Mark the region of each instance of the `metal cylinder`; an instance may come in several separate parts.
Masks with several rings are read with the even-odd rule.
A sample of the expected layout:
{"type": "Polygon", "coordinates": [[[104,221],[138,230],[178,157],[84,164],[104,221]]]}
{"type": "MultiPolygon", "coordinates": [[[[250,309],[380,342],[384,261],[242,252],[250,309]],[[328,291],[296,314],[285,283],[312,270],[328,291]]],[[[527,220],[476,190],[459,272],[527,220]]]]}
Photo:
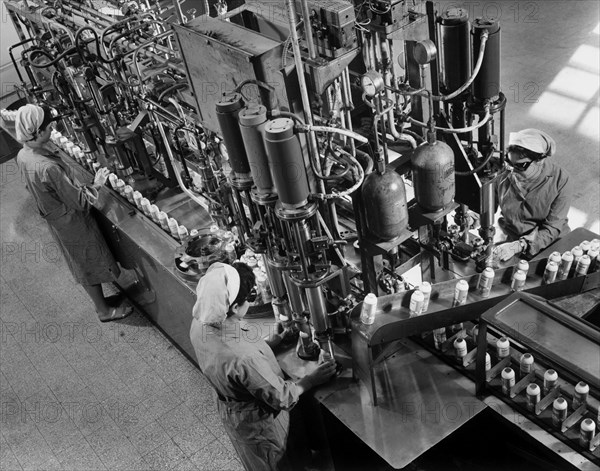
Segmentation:
{"type": "Polygon", "coordinates": [[[312,324],[317,334],[324,332],[328,329],[328,320],[325,296],[321,288],[322,287],[313,287],[305,289],[307,299],[308,309],[310,313],[312,324]]]}
{"type": "Polygon", "coordinates": [[[383,240],[390,240],[398,236],[408,227],[408,212],[404,182],[399,174],[393,171],[388,171],[383,174],[375,171],[366,177],[362,187],[362,197],[364,202],[367,227],[372,234],[383,240]]]}
{"type": "Polygon", "coordinates": [[[414,190],[416,199],[420,207],[427,211],[435,212],[444,209],[454,200],[455,190],[454,156],[450,147],[441,140],[423,144],[416,149],[411,158],[414,190]]]}
{"type": "Polygon", "coordinates": [[[243,108],[239,113],[239,121],[240,129],[253,180],[260,194],[269,194],[274,192],[273,182],[271,176],[263,136],[264,128],[267,121],[267,108],[261,105],[243,108]]]}
{"type": "Polygon", "coordinates": [[[287,291],[284,282],[282,274],[283,274],[282,270],[278,268],[274,262],[268,258],[264,257],[265,266],[270,284],[273,296],[280,298],[285,296],[287,291]]]}
{"type": "Polygon", "coordinates": [[[309,193],[309,189],[302,151],[298,138],[294,133],[294,125],[292,120],[287,118],[279,118],[267,122],[265,126],[265,141],[268,160],[276,190],[283,207],[287,209],[293,209],[306,205],[309,193]]]}
{"type": "Polygon", "coordinates": [[[441,79],[440,88],[444,94],[450,94],[462,86],[468,79],[471,73],[471,53],[469,27],[468,10],[461,8],[449,8],[438,18],[440,67],[441,73],[441,79]]]}
{"type": "Polygon", "coordinates": [[[293,312],[297,315],[301,315],[304,311],[304,305],[299,287],[292,282],[288,273],[283,273],[283,279],[285,286],[287,290],[288,296],[293,312]]]}
{"type": "Polygon", "coordinates": [[[238,114],[243,105],[241,94],[235,93],[225,96],[222,100],[216,104],[217,117],[226,149],[228,154],[230,165],[236,176],[243,178],[248,177],[250,173],[250,168],[238,121],[238,114]]]}
{"type": "Polygon", "coordinates": [[[499,98],[500,90],[500,27],[498,21],[479,18],[474,21],[472,31],[472,43],[473,63],[476,63],[479,52],[481,41],[481,34],[484,30],[488,30],[488,37],[483,61],[479,72],[473,83],[473,96],[476,101],[481,102],[486,100],[495,101],[499,98]]]}

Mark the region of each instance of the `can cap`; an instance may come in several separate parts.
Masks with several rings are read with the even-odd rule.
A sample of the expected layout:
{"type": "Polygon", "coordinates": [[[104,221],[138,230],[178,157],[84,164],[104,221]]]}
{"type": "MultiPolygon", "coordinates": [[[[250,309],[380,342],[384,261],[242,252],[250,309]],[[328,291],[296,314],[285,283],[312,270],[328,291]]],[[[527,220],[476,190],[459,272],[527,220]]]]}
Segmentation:
{"type": "Polygon", "coordinates": [[[364,301],[365,304],[373,305],[377,304],[377,298],[375,294],[373,293],[369,293],[365,296],[364,301]]]}
{"type": "Polygon", "coordinates": [[[273,141],[279,141],[286,140],[290,138],[294,135],[294,124],[292,120],[288,118],[279,118],[268,121],[265,127],[265,133],[267,138],[273,141]]]}
{"type": "Polygon", "coordinates": [[[421,284],[420,289],[420,291],[424,293],[429,293],[433,290],[432,289],[431,283],[425,281],[421,284]]]}
{"type": "Polygon", "coordinates": [[[574,257],[579,257],[583,255],[583,251],[581,247],[580,246],[576,246],[571,249],[571,252],[574,257]]]}
{"type": "Polygon", "coordinates": [[[535,383],[530,383],[527,387],[526,394],[529,395],[536,395],[540,394],[540,387],[535,383]]]}
{"type": "Polygon", "coordinates": [[[424,294],[418,289],[416,289],[412,294],[411,296],[411,300],[419,301],[423,301],[424,299],[424,294]]]}
{"type": "Polygon", "coordinates": [[[520,363],[527,364],[533,364],[534,362],[534,358],[530,353],[526,353],[522,355],[520,359],[520,363]]]}
{"type": "Polygon", "coordinates": [[[438,20],[442,25],[447,26],[454,26],[466,23],[468,22],[468,12],[465,8],[456,7],[454,8],[449,8],[443,12],[441,16],[438,20]]]}
{"type": "Polygon", "coordinates": [[[553,408],[559,410],[563,410],[567,409],[567,401],[562,397],[558,397],[553,403],[553,408]]]}
{"type": "Polygon", "coordinates": [[[556,371],[552,369],[547,369],[544,374],[544,378],[545,380],[554,381],[558,379],[558,375],[556,371]]]}
{"type": "Polygon", "coordinates": [[[546,266],[545,269],[552,272],[557,271],[558,271],[558,267],[557,263],[553,262],[554,261],[549,261],[546,266]]]}
{"type": "Polygon", "coordinates": [[[502,370],[502,375],[501,373],[502,378],[507,379],[509,379],[514,378],[515,374],[513,369],[509,367],[507,367],[502,370]]]}
{"type": "Polygon", "coordinates": [[[229,113],[234,112],[242,108],[243,103],[242,96],[238,93],[232,93],[223,97],[220,101],[216,103],[217,112],[222,113],[229,113]]]}
{"type": "Polygon", "coordinates": [[[588,432],[592,431],[591,432],[595,431],[595,424],[593,420],[589,418],[585,418],[581,423],[581,431],[588,432]]]}
{"type": "Polygon", "coordinates": [[[575,387],[575,391],[580,394],[584,394],[589,392],[589,388],[588,384],[582,381],[579,381],[575,387]]]}
{"type": "Polygon", "coordinates": [[[255,105],[251,106],[247,106],[241,110],[238,116],[240,124],[248,127],[253,126],[258,126],[266,121],[267,110],[265,106],[261,105],[255,105]]]}

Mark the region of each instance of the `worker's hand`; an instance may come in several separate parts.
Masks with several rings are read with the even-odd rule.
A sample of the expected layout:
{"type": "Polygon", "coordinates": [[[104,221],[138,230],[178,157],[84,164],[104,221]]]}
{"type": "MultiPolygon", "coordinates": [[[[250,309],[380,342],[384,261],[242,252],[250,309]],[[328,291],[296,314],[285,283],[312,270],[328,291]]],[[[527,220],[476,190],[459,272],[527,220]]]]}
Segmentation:
{"type": "Polygon", "coordinates": [[[107,179],[110,172],[107,168],[100,168],[96,173],[94,181],[94,186],[99,187],[103,186],[105,183],[107,179]]]}
{"type": "Polygon", "coordinates": [[[521,244],[519,240],[516,241],[505,243],[497,246],[493,249],[494,257],[504,262],[509,260],[515,256],[521,253],[522,249],[521,244]]]}
{"type": "Polygon", "coordinates": [[[336,365],[334,361],[330,359],[320,364],[315,371],[309,374],[309,379],[312,387],[317,386],[326,382],[330,380],[336,373],[336,365]]]}

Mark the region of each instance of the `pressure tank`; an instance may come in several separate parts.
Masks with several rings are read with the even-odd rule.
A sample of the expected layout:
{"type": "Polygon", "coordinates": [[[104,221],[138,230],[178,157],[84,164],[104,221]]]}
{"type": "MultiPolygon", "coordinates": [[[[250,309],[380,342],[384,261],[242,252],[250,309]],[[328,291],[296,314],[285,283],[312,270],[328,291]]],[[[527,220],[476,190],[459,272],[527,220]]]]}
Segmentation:
{"type": "Polygon", "coordinates": [[[468,11],[463,8],[449,8],[437,19],[439,31],[439,48],[441,75],[441,81],[440,86],[444,94],[449,94],[457,90],[467,81],[471,74],[471,43],[469,27],[468,11]]]}
{"type": "Polygon", "coordinates": [[[230,165],[236,176],[244,178],[250,176],[250,169],[238,121],[238,114],[243,105],[241,94],[235,93],[225,96],[222,100],[216,104],[217,117],[228,156],[230,165]]]}
{"type": "Polygon", "coordinates": [[[264,128],[267,121],[267,112],[266,107],[259,105],[243,108],[239,113],[239,119],[240,129],[253,180],[260,194],[269,194],[274,192],[274,189],[268,162],[263,135],[264,128]]]}
{"type": "Polygon", "coordinates": [[[450,147],[442,141],[434,140],[422,144],[415,150],[411,158],[414,190],[417,202],[422,209],[429,212],[435,212],[443,209],[453,202],[455,194],[455,179],[454,156],[450,147]]]}
{"type": "Polygon", "coordinates": [[[478,57],[481,41],[481,34],[484,30],[488,30],[488,37],[485,50],[484,57],[481,68],[473,84],[473,96],[476,101],[480,102],[487,100],[495,101],[499,98],[500,88],[500,27],[498,21],[479,18],[474,21],[472,31],[472,42],[473,64],[475,65],[478,57]]]}
{"type": "Polygon", "coordinates": [[[384,173],[374,172],[366,177],[362,187],[362,197],[364,202],[367,227],[371,233],[382,240],[390,240],[400,235],[408,227],[408,214],[404,182],[399,174],[393,171],[388,171],[384,173]]]}
{"type": "Polygon", "coordinates": [[[309,193],[309,189],[302,151],[298,138],[294,133],[294,122],[288,118],[278,118],[268,121],[265,127],[265,146],[275,188],[283,207],[287,209],[293,209],[306,205],[309,193]]]}

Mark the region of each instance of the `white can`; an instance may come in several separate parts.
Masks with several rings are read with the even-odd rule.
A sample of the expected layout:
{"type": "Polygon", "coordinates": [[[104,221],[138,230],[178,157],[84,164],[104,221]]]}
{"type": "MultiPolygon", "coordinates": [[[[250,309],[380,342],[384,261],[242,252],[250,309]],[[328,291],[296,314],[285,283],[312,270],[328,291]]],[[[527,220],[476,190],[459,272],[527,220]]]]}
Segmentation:
{"type": "Polygon", "coordinates": [[[487,371],[491,370],[491,358],[490,354],[486,352],[485,359],[485,370],[487,371]]]}
{"type": "Polygon", "coordinates": [[[466,356],[468,352],[467,349],[467,344],[464,338],[456,338],[453,344],[455,352],[456,357],[460,360],[466,356]]]}
{"type": "Polygon", "coordinates": [[[589,418],[585,418],[581,423],[580,427],[580,431],[579,442],[580,446],[587,450],[589,449],[590,443],[592,439],[595,435],[595,424],[593,420],[589,418]]]}
{"type": "Polygon", "coordinates": [[[525,285],[526,279],[526,275],[523,271],[519,270],[515,270],[517,271],[513,274],[513,277],[511,285],[511,290],[514,292],[522,291],[525,285]]]}
{"type": "Polygon", "coordinates": [[[410,300],[410,304],[409,308],[411,317],[418,316],[422,314],[424,301],[424,296],[421,291],[417,289],[412,294],[410,300]]]}
{"type": "Polygon", "coordinates": [[[595,238],[590,241],[590,246],[589,250],[591,250],[600,251],[600,239],[597,239],[595,238]]]}
{"type": "Polygon", "coordinates": [[[507,367],[502,370],[501,376],[502,386],[502,390],[505,395],[509,395],[511,389],[515,384],[515,373],[513,369],[509,367],[507,367]]]}
{"type": "Polygon", "coordinates": [[[553,262],[557,264],[558,265],[560,265],[562,258],[561,252],[555,251],[551,253],[548,259],[548,260],[553,262]]]}
{"type": "Polygon", "coordinates": [[[118,177],[114,173],[110,173],[108,176],[108,178],[110,185],[113,190],[117,190],[117,185],[118,177]]]}
{"type": "Polygon", "coordinates": [[[558,271],[559,267],[556,263],[552,261],[548,261],[543,276],[542,283],[545,285],[550,284],[556,281],[558,271]]]}
{"type": "Polygon", "coordinates": [[[150,216],[152,219],[156,224],[160,224],[159,216],[160,212],[160,210],[156,204],[151,204],[150,207],[150,216]]]}
{"type": "Polygon", "coordinates": [[[180,225],[178,229],[178,233],[179,239],[183,241],[187,236],[188,238],[188,230],[185,225],[180,225]]]}
{"type": "Polygon", "coordinates": [[[430,298],[432,290],[432,286],[429,282],[425,281],[420,285],[420,290],[423,294],[424,295],[422,312],[426,312],[428,308],[430,300],[430,298]]]}
{"type": "Polygon", "coordinates": [[[362,323],[366,325],[370,325],[374,323],[377,306],[377,296],[373,293],[368,293],[365,297],[362,305],[360,318],[362,323]]]}
{"type": "Polygon", "coordinates": [[[179,225],[176,219],[174,218],[168,218],[168,229],[172,236],[177,239],[179,238],[179,225]]]}
{"type": "Polygon", "coordinates": [[[136,206],[141,210],[143,210],[141,203],[143,198],[143,195],[137,190],[133,192],[133,199],[136,206]]]}
{"type": "Polygon", "coordinates": [[[529,268],[529,263],[525,260],[520,259],[517,265],[517,269],[523,271],[525,274],[527,276],[529,268]]]}
{"type": "Polygon", "coordinates": [[[587,403],[587,400],[589,392],[589,387],[584,381],[580,381],[575,387],[573,398],[573,408],[574,410],[578,408],[582,405],[587,403]]]}
{"type": "Polygon", "coordinates": [[[526,391],[527,401],[527,406],[528,410],[533,411],[535,410],[535,406],[539,403],[541,395],[541,391],[539,386],[534,383],[530,383],[527,387],[526,391]]]}
{"type": "Polygon", "coordinates": [[[140,204],[141,204],[141,208],[143,212],[147,217],[151,217],[150,207],[151,207],[150,201],[146,198],[143,197],[140,204]]]}
{"type": "Polygon", "coordinates": [[[490,267],[486,267],[480,275],[478,285],[478,290],[480,295],[485,298],[489,297],[493,283],[495,274],[494,270],[490,267]]]}
{"type": "Polygon", "coordinates": [[[558,379],[558,373],[552,369],[547,369],[544,374],[543,385],[543,390],[545,396],[557,385],[558,379]]]}
{"type": "Polygon", "coordinates": [[[469,286],[466,280],[460,280],[456,283],[454,294],[453,307],[459,306],[465,304],[468,294],[469,286]]]}
{"type": "Polygon", "coordinates": [[[575,276],[583,276],[587,274],[591,263],[591,258],[587,255],[582,255],[579,259],[576,266],[575,271],[575,276]]]}
{"type": "Polygon", "coordinates": [[[573,254],[569,251],[567,251],[562,254],[561,261],[557,275],[557,280],[564,280],[568,278],[569,274],[574,258],[573,254]]]}
{"type": "Polygon", "coordinates": [[[510,344],[509,340],[505,337],[501,337],[496,341],[497,356],[500,360],[509,356],[510,354],[510,344]]]}
{"type": "Polygon", "coordinates": [[[133,188],[129,185],[125,185],[124,189],[123,190],[123,195],[130,203],[134,203],[133,196],[133,188]]]}
{"type": "Polygon", "coordinates": [[[158,214],[158,221],[162,229],[168,232],[170,232],[169,227],[169,219],[167,213],[161,210],[158,214]]]}
{"type": "Polygon", "coordinates": [[[126,185],[125,183],[122,179],[118,179],[116,185],[116,191],[118,191],[122,196],[126,185]]]}
{"type": "Polygon", "coordinates": [[[532,371],[533,371],[534,365],[534,356],[529,353],[525,353],[521,356],[520,361],[520,372],[521,376],[524,376],[528,374],[532,371]]]}
{"type": "Polygon", "coordinates": [[[552,423],[556,428],[560,428],[567,415],[567,401],[563,397],[559,397],[554,400],[553,404],[552,415],[552,423]]]}

